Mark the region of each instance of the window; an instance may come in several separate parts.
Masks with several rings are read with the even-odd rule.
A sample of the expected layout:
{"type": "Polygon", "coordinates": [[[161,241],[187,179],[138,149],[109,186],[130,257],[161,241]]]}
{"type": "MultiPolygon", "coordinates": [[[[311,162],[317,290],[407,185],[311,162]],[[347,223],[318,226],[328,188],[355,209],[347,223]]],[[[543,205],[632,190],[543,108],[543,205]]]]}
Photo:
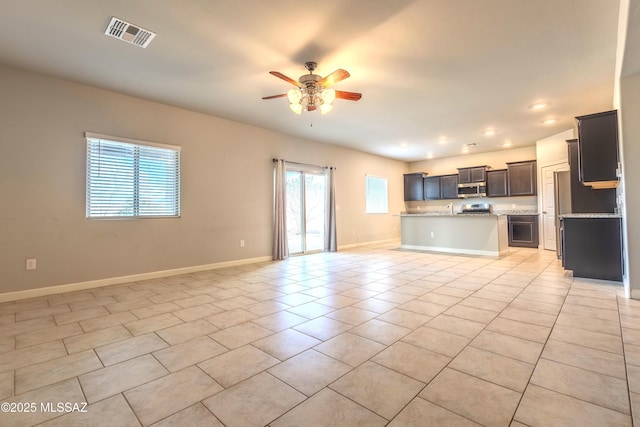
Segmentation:
{"type": "Polygon", "coordinates": [[[366,176],[366,214],[375,214],[388,213],[388,197],[387,180],[386,178],[382,178],[370,176],[366,176]]]}
{"type": "Polygon", "coordinates": [[[86,218],[168,217],[180,217],[180,147],[156,144],[86,133],[87,145],[87,189],[86,218]]]}

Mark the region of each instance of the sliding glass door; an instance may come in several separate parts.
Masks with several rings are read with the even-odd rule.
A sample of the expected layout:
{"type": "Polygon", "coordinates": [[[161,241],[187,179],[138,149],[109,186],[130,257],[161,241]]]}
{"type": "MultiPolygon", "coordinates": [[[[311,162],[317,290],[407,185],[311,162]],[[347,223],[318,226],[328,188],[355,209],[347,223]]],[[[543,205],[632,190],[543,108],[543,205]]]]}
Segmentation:
{"type": "Polygon", "coordinates": [[[298,254],[323,250],[324,244],[325,221],[326,185],[325,173],[321,171],[311,171],[288,169],[286,176],[286,197],[287,207],[286,211],[287,229],[287,240],[290,254],[298,254]]]}

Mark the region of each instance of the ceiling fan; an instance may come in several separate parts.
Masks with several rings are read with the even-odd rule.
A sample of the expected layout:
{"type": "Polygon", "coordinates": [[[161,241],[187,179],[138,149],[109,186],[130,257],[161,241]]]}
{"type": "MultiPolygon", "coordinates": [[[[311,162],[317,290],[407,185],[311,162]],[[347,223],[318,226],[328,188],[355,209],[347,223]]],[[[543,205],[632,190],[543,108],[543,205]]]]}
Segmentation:
{"type": "Polygon", "coordinates": [[[345,69],[339,69],[324,77],[312,73],[317,67],[317,62],[306,62],[305,67],[310,73],[301,76],[297,82],[281,73],[276,71],[270,71],[269,73],[297,87],[297,89],[290,89],[288,93],[264,97],[261,99],[270,99],[287,97],[290,103],[290,108],[295,113],[300,115],[303,110],[310,111],[315,111],[318,107],[323,115],[327,113],[333,109],[332,103],[336,98],[354,101],[358,101],[362,97],[361,93],[334,90],[329,88],[333,85],[351,76],[345,69]]]}

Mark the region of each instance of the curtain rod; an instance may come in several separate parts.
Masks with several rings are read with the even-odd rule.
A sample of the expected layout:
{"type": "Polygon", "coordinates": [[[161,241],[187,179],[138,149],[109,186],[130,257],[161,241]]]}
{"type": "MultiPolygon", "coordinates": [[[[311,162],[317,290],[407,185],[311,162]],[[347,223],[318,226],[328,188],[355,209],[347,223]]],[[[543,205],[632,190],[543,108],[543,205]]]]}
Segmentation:
{"type": "Polygon", "coordinates": [[[336,167],[328,166],[322,166],[305,163],[290,161],[283,159],[272,158],[272,162],[277,162],[278,160],[282,160],[287,163],[295,164],[305,166],[315,167],[320,168],[337,170],[337,168],[336,167]]]}

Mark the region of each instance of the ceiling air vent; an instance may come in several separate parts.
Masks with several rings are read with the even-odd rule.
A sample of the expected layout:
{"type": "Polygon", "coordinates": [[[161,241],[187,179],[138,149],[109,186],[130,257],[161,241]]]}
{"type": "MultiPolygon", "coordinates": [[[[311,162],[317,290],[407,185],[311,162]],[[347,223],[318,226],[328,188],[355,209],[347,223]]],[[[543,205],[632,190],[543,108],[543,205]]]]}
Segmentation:
{"type": "Polygon", "coordinates": [[[146,48],[156,35],[155,33],[141,28],[115,17],[112,17],[111,21],[105,31],[106,35],[110,36],[141,47],[146,48]]]}

